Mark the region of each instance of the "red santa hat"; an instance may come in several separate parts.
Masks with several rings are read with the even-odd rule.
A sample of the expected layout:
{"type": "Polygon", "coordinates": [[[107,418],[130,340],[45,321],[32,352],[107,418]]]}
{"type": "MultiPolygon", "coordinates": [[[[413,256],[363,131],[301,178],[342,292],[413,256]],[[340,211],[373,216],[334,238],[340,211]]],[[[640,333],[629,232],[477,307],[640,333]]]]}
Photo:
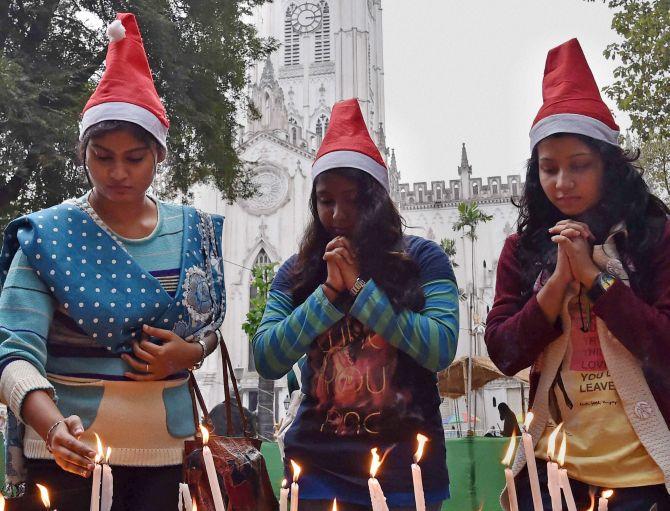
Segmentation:
{"type": "Polygon", "coordinates": [[[387,167],[377,147],[370,136],[357,99],[353,98],[339,102],[334,105],[326,134],[318,152],[312,168],[312,178],[314,179],[321,173],[331,169],[340,168],[355,168],[368,173],[380,183],[388,192],[390,187],[387,167]]]}
{"type": "Polygon", "coordinates": [[[151,72],[136,19],[132,13],[118,13],[116,20],[109,25],[107,33],[110,40],[106,58],[106,69],[99,84],[83,110],[80,132],[81,137],[87,129],[96,123],[107,120],[119,120],[135,123],[150,132],[165,149],[169,124],[164,107],[155,88],[151,72]]]}
{"type": "Polygon", "coordinates": [[[531,151],[539,141],[550,135],[557,133],[571,133],[584,135],[618,146],[619,128],[607,106],[603,101],[599,90],[581,47],[577,39],[572,39],[549,51],[545,66],[543,84],[543,104],[534,121],[530,131],[531,151]]]}

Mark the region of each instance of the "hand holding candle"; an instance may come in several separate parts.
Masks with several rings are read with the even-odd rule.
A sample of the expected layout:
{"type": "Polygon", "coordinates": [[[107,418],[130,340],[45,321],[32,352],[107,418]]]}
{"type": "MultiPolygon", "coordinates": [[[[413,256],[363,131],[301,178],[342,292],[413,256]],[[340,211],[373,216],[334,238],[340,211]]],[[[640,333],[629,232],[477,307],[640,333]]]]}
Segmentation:
{"type": "Polygon", "coordinates": [[[418,464],[422,456],[425,444],[428,440],[428,438],[421,434],[417,434],[418,447],[414,457],[414,462],[411,466],[411,470],[413,482],[415,501],[417,511],[425,511],[426,508],[425,503],[425,499],[422,481],[422,475],[420,466],[418,464]]]}
{"type": "Polygon", "coordinates": [[[529,412],[526,416],[523,427],[522,438],[523,447],[525,455],[533,502],[534,511],[543,511],[543,507],[540,488],[532,437],[529,433],[530,426],[534,417],[533,413],[529,412]]]}
{"type": "Polygon", "coordinates": [[[505,456],[502,462],[506,467],[504,471],[505,473],[506,484],[510,508],[511,511],[518,511],[518,503],[516,490],[513,472],[510,467],[514,454],[516,442],[516,438],[515,433],[513,433],[505,456]]]}
{"type": "Polygon", "coordinates": [[[200,424],[200,429],[203,439],[203,457],[207,475],[214,505],[216,511],[225,511],[225,508],[216,470],[211,451],[208,445],[209,435],[209,430],[200,424]]]}
{"type": "Polygon", "coordinates": [[[293,470],[293,481],[291,485],[291,498],[290,511],[298,511],[299,497],[299,490],[298,479],[301,472],[301,468],[294,460],[290,460],[293,470]]]}
{"type": "Polygon", "coordinates": [[[567,438],[565,431],[563,431],[562,441],[558,456],[559,474],[559,484],[567,503],[568,511],[577,511],[576,503],[575,503],[568,476],[567,469],[562,468],[565,462],[567,438]]]}
{"type": "Polygon", "coordinates": [[[563,425],[561,422],[550,435],[549,438],[547,453],[547,464],[548,486],[552,504],[552,511],[562,511],[561,493],[559,480],[558,465],[554,460],[556,459],[555,452],[556,438],[563,425]]]}

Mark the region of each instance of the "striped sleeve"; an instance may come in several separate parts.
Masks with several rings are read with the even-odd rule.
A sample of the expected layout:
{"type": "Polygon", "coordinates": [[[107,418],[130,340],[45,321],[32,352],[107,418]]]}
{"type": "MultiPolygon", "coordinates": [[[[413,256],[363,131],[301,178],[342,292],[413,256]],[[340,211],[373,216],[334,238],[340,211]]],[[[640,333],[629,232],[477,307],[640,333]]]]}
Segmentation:
{"type": "Polygon", "coordinates": [[[406,353],[422,366],[431,371],[438,371],[448,366],[455,356],[459,329],[458,287],[452,279],[441,279],[425,283],[422,287],[425,297],[425,305],[421,311],[415,312],[405,309],[396,313],[384,291],[378,287],[374,281],[368,281],[359,294],[350,310],[350,314],[381,336],[392,345],[406,353]]]}
{"type": "Polygon", "coordinates": [[[344,314],[333,305],[319,287],[299,306],[294,308],[291,296],[275,288],[270,291],[267,303],[261,323],[252,341],[256,367],[259,374],[264,378],[277,379],[288,373],[294,363],[304,355],[315,338],[343,318],[344,314]]]}
{"type": "Polygon", "coordinates": [[[53,395],[53,388],[46,378],[45,368],[47,356],[46,340],[55,308],[55,302],[50,292],[36,274],[23,252],[19,249],[14,257],[0,296],[0,400],[8,406],[19,417],[23,401],[28,393],[34,390],[45,390],[53,395]]]}

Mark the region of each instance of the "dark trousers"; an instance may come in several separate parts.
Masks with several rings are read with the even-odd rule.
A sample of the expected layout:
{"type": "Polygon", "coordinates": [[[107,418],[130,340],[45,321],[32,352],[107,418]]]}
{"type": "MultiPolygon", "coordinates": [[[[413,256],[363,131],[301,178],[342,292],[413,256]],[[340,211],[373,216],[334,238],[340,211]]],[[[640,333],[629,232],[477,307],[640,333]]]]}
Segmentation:
{"type": "MultiPolygon", "coordinates": [[[[664,485],[649,486],[614,489],[614,494],[608,501],[608,511],[670,511],[670,497],[664,485]]],[[[575,501],[577,509],[589,509],[591,495],[595,496],[595,509],[598,509],[598,499],[604,488],[593,486],[571,479],[570,484],[575,501]]],[[[533,503],[527,469],[525,467],[515,479],[519,507],[519,511],[533,511],[533,503]]],[[[547,480],[546,461],[537,458],[536,462],[544,510],[552,511],[551,500],[547,486],[547,480]]],[[[563,510],[568,508],[563,498],[563,510]]]]}
{"type": "MultiPolygon", "coordinates": [[[[178,486],[181,479],[181,466],[160,467],[154,468],[112,466],[114,481],[112,511],[176,511],[178,503],[178,486]]],[[[45,511],[35,483],[39,483],[47,487],[50,493],[51,509],[62,511],[89,511],[92,482],[92,478],[86,479],[63,470],[52,461],[28,460],[28,478],[25,497],[18,499],[7,499],[8,511],[45,511]]]]}

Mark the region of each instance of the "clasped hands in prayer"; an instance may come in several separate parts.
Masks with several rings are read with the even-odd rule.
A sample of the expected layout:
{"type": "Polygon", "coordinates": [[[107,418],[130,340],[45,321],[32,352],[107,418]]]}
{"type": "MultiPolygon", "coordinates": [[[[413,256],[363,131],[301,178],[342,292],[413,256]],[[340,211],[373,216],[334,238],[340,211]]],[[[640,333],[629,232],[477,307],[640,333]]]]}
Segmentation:
{"type": "Polygon", "coordinates": [[[593,244],[595,237],[586,223],[570,219],[558,221],[555,226],[549,229],[552,241],[558,245],[557,262],[555,270],[551,278],[568,288],[574,285],[577,291],[580,284],[586,289],[590,289],[600,270],[593,261],[593,244]]]}
{"type": "Polygon", "coordinates": [[[351,290],[360,275],[359,267],[356,256],[351,244],[350,240],[343,236],[337,236],[327,244],[323,258],[326,262],[327,270],[326,286],[324,290],[327,296],[331,301],[336,298],[336,294],[351,290]]]}

